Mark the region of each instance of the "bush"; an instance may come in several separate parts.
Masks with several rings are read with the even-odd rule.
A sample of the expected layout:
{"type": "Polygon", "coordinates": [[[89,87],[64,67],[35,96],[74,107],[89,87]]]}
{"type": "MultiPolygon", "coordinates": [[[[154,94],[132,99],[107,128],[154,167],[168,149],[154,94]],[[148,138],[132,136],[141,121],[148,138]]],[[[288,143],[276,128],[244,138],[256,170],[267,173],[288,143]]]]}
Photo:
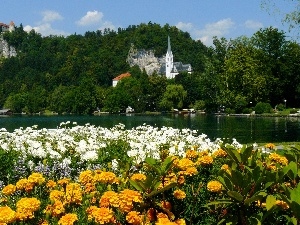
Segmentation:
{"type": "Polygon", "coordinates": [[[254,109],[256,114],[270,113],[272,112],[272,108],[270,104],[268,103],[258,102],[260,103],[257,103],[254,109]]]}

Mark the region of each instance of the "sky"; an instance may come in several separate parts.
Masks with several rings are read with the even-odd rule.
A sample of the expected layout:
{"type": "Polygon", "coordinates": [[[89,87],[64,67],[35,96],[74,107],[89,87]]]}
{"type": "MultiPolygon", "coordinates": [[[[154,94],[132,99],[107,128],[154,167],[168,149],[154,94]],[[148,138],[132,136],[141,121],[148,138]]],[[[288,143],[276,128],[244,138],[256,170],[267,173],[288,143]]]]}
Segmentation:
{"type": "Polygon", "coordinates": [[[268,4],[270,11],[262,7],[263,0],[156,0],[1,0],[0,15],[0,23],[9,24],[11,20],[18,26],[23,25],[25,31],[30,31],[32,28],[43,36],[54,35],[60,35],[67,36],[75,33],[84,35],[85,32],[90,31],[102,30],[107,27],[116,31],[120,28],[126,28],[130,25],[137,25],[150,22],[162,25],[169,24],[189,33],[194,40],[200,40],[206,45],[212,45],[212,36],[223,37],[231,40],[243,35],[250,37],[261,28],[266,28],[271,26],[287,32],[286,35],[293,38],[293,33],[288,33],[288,29],[288,25],[281,22],[284,11],[291,11],[293,6],[289,0],[269,0],[277,5],[268,4]],[[279,13],[277,9],[281,10],[279,13]]]}

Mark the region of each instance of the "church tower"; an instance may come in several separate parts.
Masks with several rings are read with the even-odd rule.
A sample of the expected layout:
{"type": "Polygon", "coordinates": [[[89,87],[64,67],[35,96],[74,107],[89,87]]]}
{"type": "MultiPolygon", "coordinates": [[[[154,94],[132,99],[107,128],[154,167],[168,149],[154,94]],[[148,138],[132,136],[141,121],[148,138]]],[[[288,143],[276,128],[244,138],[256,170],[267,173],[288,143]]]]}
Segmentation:
{"type": "Polygon", "coordinates": [[[171,74],[173,66],[173,55],[171,49],[170,38],[168,35],[168,47],[166,55],[166,76],[168,79],[173,78],[172,74],[171,74]]]}

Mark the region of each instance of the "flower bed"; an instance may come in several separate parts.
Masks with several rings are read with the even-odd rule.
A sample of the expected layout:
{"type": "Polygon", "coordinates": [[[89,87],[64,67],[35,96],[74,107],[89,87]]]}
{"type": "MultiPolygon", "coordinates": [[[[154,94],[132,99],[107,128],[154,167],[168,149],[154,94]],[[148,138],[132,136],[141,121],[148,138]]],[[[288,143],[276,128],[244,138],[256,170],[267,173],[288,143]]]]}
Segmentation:
{"type": "Polygon", "coordinates": [[[79,126],[75,123],[66,122],[61,124],[57,129],[49,130],[35,127],[21,128],[11,133],[4,129],[0,129],[0,177],[1,183],[0,224],[174,224],[212,224],[232,222],[234,224],[258,224],[258,221],[268,224],[281,222],[295,224],[299,218],[299,197],[300,191],[298,167],[299,154],[297,149],[289,149],[278,152],[272,144],[265,146],[271,151],[270,155],[259,149],[243,146],[234,140],[230,143],[224,143],[220,138],[212,141],[205,135],[189,129],[180,130],[168,127],[159,128],[143,125],[127,131],[122,123],[110,129],[88,125],[79,126]]]}

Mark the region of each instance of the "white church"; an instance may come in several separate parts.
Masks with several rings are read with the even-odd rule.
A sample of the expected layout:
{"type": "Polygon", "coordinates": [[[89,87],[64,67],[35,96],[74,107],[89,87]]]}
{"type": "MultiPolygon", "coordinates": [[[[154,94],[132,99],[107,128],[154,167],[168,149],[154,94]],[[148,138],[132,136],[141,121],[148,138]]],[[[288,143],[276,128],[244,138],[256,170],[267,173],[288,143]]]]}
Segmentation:
{"type": "Polygon", "coordinates": [[[173,54],[171,50],[171,47],[170,38],[168,35],[168,47],[167,52],[165,58],[165,63],[163,63],[160,69],[160,73],[162,74],[166,73],[165,74],[168,79],[171,79],[181,72],[185,71],[191,74],[192,70],[191,64],[184,64],[181,62],[173,62],[173,54]]]}

